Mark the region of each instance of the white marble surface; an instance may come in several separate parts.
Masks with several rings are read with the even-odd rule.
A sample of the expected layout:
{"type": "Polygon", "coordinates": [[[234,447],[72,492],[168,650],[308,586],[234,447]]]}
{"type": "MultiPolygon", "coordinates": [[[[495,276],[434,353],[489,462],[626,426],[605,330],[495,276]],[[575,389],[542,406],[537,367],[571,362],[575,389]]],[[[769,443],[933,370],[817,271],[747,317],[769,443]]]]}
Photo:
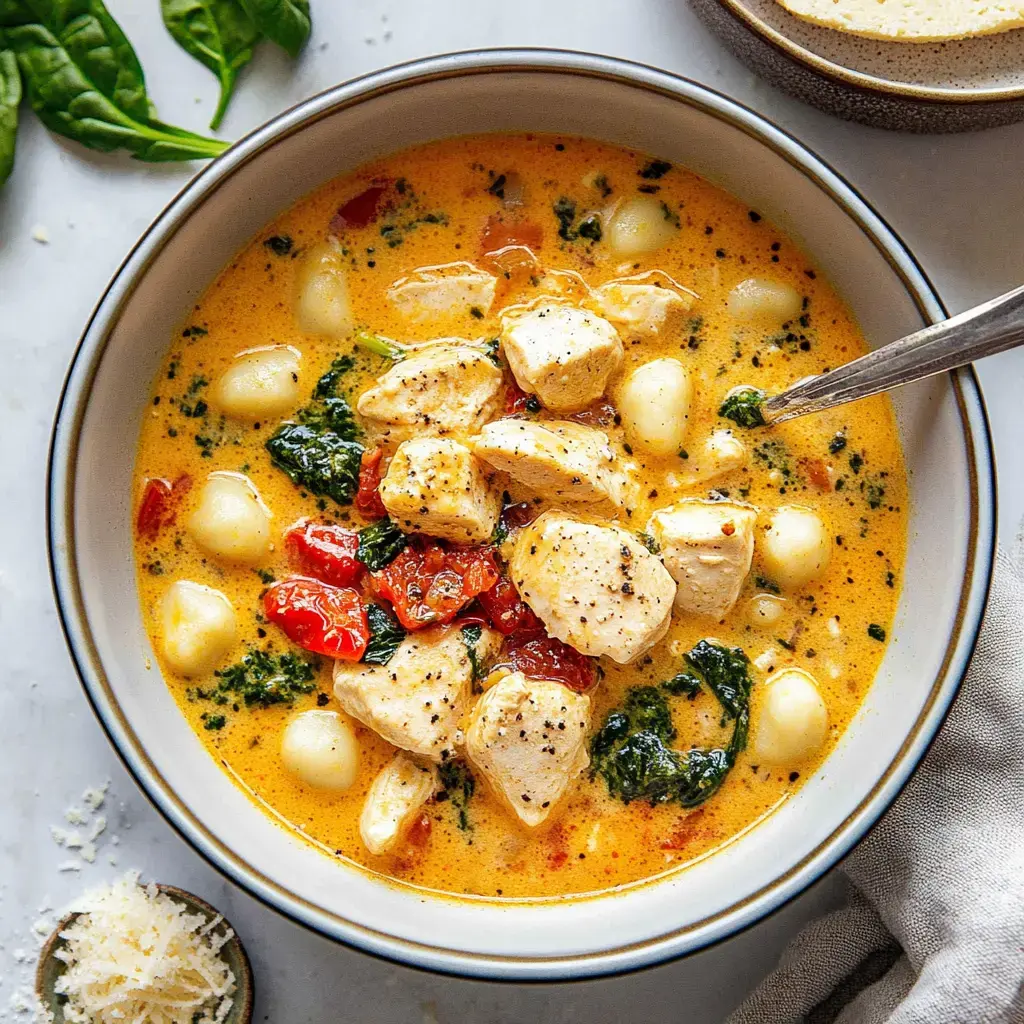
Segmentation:
{"type": "MultiPolygon", "coordinates": [[[[70,666],[53,608],[44,549],[44,470],[50,422],[66,365],[91,306],[130,245],[191,173],[188,167],[142,165],[87,153],[48,135],[27,115],[19,140],[17,169],[0,198],[0,349],[7,361],[0,382],[0,650],[5,652],[0,705],[0,1018],[24,1019],[7,1009],[11,995],[27,974],[16,953],[33,956],[30,926],[42,904],[62,904],[80,888],[129,867],[198,892],[222,908],[242,933],[254,958],[259,989],[258,1020],[286,1024],[319,1024],[326,1021],[499,1024],[506,1022],[719,1021],[770,966],[789,934],[841,895],[835,877],[746,934],[685,961],[625,978],[568,986],[514,987],[437,978],[375,961],[322,940],[265,909],[207,867],[167,826],[125,774],[94,719],[70,666]],[[110,826],[96,863],[75,874],[56,870],[70,856],[53,842],[50,831],[87,785],[111,779],[110,826]],[[32,240],[37,225],[47,229],[49,244],[32,240]]],[[[222,133],[232,138],[320,88],[390,63],[444,51],[494,45],[546,45],[592,50],[651,63],[700,80],[754,107],[804,139],[859,187],[910,243],[954,310],[1024,281],[1024,205],[1020,201],[1024,125],[979,135],[939,138],[898,136],[835,121],[776,92],[750,75],[710,37],[682,0],[516,0],[514,4],[472,3],[467,0],[313,0],[316,38],[296,67],[267,47],[245,73],[222,133]]],[[[164,118],[201,131],[215,102],[214,79],[175,47],[160,26],[157,0],[108,0],[141,54],[153,95],[164,118]]],[[[1024,506],[1019,400],[1024,388],[1024,352],[998,357],[981,368],[1001,464],[1001,536],[1006,543],[1017,534],[1024,506]]]]}

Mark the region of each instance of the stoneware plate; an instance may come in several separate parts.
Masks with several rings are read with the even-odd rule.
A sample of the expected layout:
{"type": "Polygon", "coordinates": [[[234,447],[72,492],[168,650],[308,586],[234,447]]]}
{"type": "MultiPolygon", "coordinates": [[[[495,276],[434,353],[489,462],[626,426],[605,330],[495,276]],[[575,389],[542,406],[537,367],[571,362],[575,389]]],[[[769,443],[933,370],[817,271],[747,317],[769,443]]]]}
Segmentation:
{"type": "Polygon", "coordinates": [[[889,129],[919,132],[958,132],[998,126],[1024,119],[1024,29],[967,40],[923,44],[886,42],[816,26],[789,13],[775,0],[690,0],[701,17],[746,65],[775,85],[820,108],[841,117],[889,129]]]}
{"type": "Polygon", "coordinates": [[[529,50],[448,55],[384,71],[328,90],[255,131],[202,171],[156,220],[120,268],[86,328],[65,385],[54,430],[49,479],[49,544],[55,589],[71,652],[97,714],[129,768],[163,813],[202,854],[257,897],[328,936],[412,965],[459,974],[526,980],[575,978],[630,970],[695,950],[750,925],[811,884],[853,846],[899,792],[942,721],[971,655],[987,594],[993,551],[994,483],[986,416],[975,377],[970,369],[904,389],[895,399],[912,492],[908,562],[892,643],[864,706],[824,768],[774,814],[712,857],[657,880],[596,897],[527,902],[492,898],[450,898],[389,881],[324,852],[264,814],[205,752],[160,677],[140,617],[132,557],[131,478],[137,434],[150,385],[172,333],[224,263],[271,218],[326,180],[398,148],[463,133],[509,130],[572,133],[604,139],[685,165],[740,197],[799,240],[846,298],[873,344],[888,342],[944,315],[939,299],[901,241],[845,181],[795,140],[748,110],[697,84],[645,67],[589,55],[529,50]]]}
{"type": "MultiPolygon", "coordinates": [[[[63,919],[41,948],[35,979],[36,993],[41,1005],[53,1014],[53,1024],[65,1024],[62,998],[55,993],[55,984],[65,971],[67,966],[53,954],[67,945],[59,934],[70,926],[78,914],[70,914],[63,919]]],[[[231,1008],[223,1024],[251,1024],[254,1010],[254,982],[250,962],[240,938],[236,934],[222,947],[220,952],[235,976],[237,986],[231,1008]]],[[[173,886],[157,884],[160,892],[185,905],[188,912],[202,915],[210,922],[220,914],[216,909],[195,895],[173,886]]],[[[230,928],[230,924],[222,918],[224,926],[230,928]]]]}

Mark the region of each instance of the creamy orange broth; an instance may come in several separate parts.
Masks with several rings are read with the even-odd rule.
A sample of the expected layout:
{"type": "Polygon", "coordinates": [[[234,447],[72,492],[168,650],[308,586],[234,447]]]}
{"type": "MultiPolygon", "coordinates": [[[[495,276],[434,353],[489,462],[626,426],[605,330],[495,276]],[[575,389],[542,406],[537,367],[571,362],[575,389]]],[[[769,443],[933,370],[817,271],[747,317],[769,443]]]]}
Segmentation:
{"type": "MultiPolygon", "coordinates": [[[[351,350],[350,343],[300,333],[293,315],[294,280],[303,250],[325,239],[335,209],[377,176],[406,179],[416,195],[415,211],[443,214],[442,222],[403,227],[401,244],[388,246],[377,223],[342,237],[350,258],[349,282],[356,321],[374,331],[407,342],[450,336],[483,339],[498,334],[496,313],[517,295],[502,295],[483,321],[465,312],[417,325],[401,318],[383,297],[388,285],[417,267],[479,258],[482,226],[502,205],[487,189],[496,174],[517,170],[525,183],[525,215],[543,226],[542,266],[578,271],[591,284],[655,268],[700,293],[690,319],[651,341],[627,343],[623,376],[639,363],[671,354],[691,369],[696,387],[687,445],[695,449],[713,427],[732,426],[716,415],[726,390],[747,382],[770,391],[854,358],[866,349],[852,316],[805,255],[755,211],[680,167],[653,181],[637,175],[649,157],[586,139],[504,135],[453,139],[400,153],[326,185],[278,218],[224,269],[173,340],[140,435],[136,472],[137,501],[145,479],[189,474],[198,485],[212,469],[247,472],[273,513],[275,549],[260,569],[232,567],[202,553],[183,527],[188,501],[174,526],[137,548],[139,594],[156,651],[162,649],[158,605],[170,582],[184,578],[217,587],[232,600],[240,623],[238,642],[224,664],[235,662],[251,644],[289,650],[289,641],[274,627],[258,621],[265,576],[281,579],[290,572],[279,535],[302,515],[361,525],[358,514],[306,496],[270,463],[263,446],[279,421],[254,425],[183,414],[205,391],[194,379],[216,380],[239,350],[286,343],[302,351],[302,401],[336,355],[351,350]],[[626,263],[604,243],[563,242],[551,206],[565,194],[586,211],[635,193],[639,185],[653,186],[681,227],[674,244],[626,263]],[[805,319],[774,347],[764,328],[739,325],[725,314],[725,296],[736,283],[753,275],[789,282],[805,296],[805,319]],[[279,257],[263,242],[273,235],[292,237],[294,252],[279,257]],[[613,191],[606,197],[588,183],[598,171],[613,191]]],[[[358,821],[366,790],[394,749],[366,728],[357,727],[363,754],[357,782],[341,795],[307,786],[283,770],[279,748],[280,729],[295,711],[318,706],[315,693],[289,707],[220,709],[194,695],[213,680],[184,680],[162,664],[165,680],[210,753],[267,812],[328,852],[408,883],[452,893],[511,898],[592,892],[646,879],[711,853],[767,815],[814,773],[859,706],[878,667],[885,645],[867,634],[872,623],[889,633],[901,582],[906,524],[905,475],[890,403],[883,396],[766,431],[734,431],[752,448],[777,441],[785,445],[790,478],[773,473],[761,455],[711,486],[766,511],[792,501],[821,511],[836,540],[825,576],[787,597],[783,619],[768,629],[754,628],[748,617],[749,600],[758,590],[758,555],[738,603],[722,624],[675,616],[667,638],[637,664],[624,667],[602,658],[603,677],[592,695],[594,729],[631,684],[660,682],[681,670],[681,654],[706,635],[743,648],[754,660],[751,738],[757,733],[761,685],[772,669],[798,665],[814,674],[828,707],[831,737],[818,758],[790,769],[761,767],[748,749],[713,798],[694,811],[611,800],[601,778],[581,777],[546,826],[530,834],[479,781],[468,811],[472,830],[460,831],[450,802],[427,805],[432,830],[424,846],[402,841],[394,853],[373,858],[360,841],[358,821]],[[824,464],[839,489],[819,490],[807,478],[824,464]],[[227,722],[221,730],[205,729],[206,716],[224,711],[227,722]],[[832,453],[828,444],[839,431],[847,437],[846,449],[832,453]]],[[[707,497],[710,487],[684,487],[685,459],[636,456],[643,496],[618,519],[641,531],[651,512],[685,496],[707,497]]],[[[681,748],[721,741],[720,708],[704,693],[695,700],[671,699],[681,748]]],[[[362,354],[344,386],[353,400],[387,366],[376,356],[362,354]]],[[[321,706],[334,707],[328,663],[318,675],[321,706]]],[[[614,425],[605,428],[621,455],[623,432],[614,425]]]]}

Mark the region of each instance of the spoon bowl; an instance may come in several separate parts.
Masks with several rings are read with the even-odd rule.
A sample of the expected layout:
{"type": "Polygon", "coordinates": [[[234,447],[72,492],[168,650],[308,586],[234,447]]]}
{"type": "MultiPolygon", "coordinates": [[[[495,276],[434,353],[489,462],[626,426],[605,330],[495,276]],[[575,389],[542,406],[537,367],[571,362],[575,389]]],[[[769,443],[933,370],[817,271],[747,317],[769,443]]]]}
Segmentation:
{"type": "MultiPolygon", "coordinates": [[[[64,1001],[55,988],[57,981],[66,971],[66,964],[54,954],[67,945],[61,935],[80,915],[79,911],[64,916],[41,948],[35,979],[35,991],[40,1004],[51,1013],[54,1024],[65,1024],[64,1001]]],[[[235,932],[219,952],[235,975],[236,986],[232,1006],[223,1024],[251,1024],[254,1012],[254,981],[250,960],[240,939],[235,932]]],[[[214,907],[193,894],[176,887],[157,883],[158,891],[185,906],[190,913],[200,914],[210,921],[220,916],[225,927],[232,927],[214,907]]]]}

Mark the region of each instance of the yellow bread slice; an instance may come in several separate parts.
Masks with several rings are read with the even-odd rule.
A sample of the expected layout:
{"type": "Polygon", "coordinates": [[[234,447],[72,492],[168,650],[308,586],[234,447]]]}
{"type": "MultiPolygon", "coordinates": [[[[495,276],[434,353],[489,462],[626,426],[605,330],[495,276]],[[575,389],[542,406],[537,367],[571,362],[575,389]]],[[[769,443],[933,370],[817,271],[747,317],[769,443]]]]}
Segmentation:
{"type": "Polygon", "coordinates": [[[1024,0],[779,0],[783,7],[796,16],[816,24],[837,30],[878,39],[902,42],[936,42],[998,33],[1024,27],[1024,0]]]}

